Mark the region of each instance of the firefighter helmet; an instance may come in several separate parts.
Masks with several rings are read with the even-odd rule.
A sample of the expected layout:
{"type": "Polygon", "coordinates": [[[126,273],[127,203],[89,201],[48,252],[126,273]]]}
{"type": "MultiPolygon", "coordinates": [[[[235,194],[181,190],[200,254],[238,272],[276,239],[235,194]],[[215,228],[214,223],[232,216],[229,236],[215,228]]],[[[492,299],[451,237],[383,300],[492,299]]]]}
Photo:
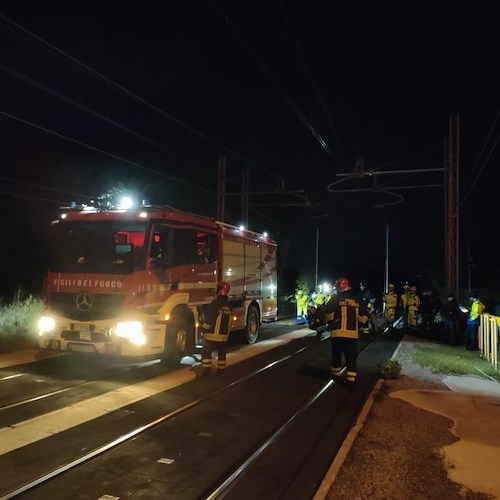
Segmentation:
{"type": "Polygon", "coordinates": [[[231,287],[230,286],[227,282],[219,282],[217,286],[217,295],[228,296],[231,287]]]}
{"type": "Polygon", "coordinates": [[[342,292],[350,289],[351,288],[350,283],[347,278],[343,277],[339,278],[338,278],[336,282],[336,288],[338,292],[342,292]]]}
{"type": "Polygon", "coordinates": [[[403,290],[407,291],[408,289],[409,291],[410,287],[408,284],[404,284],[406,285],[403,285],[403,290]]]}
{"type": "Polygon", "coordinates": [[[417,289],[416,286],[411,286],[410,288],[410,292],[412,293],[416,293],[417,289]]]}
{"type": "Polygon", "coordinates": [[[394,284],[391,283],[388,285],[388,289],[392,291],[392,289],[393,291],[395,287],[394,284]]]}

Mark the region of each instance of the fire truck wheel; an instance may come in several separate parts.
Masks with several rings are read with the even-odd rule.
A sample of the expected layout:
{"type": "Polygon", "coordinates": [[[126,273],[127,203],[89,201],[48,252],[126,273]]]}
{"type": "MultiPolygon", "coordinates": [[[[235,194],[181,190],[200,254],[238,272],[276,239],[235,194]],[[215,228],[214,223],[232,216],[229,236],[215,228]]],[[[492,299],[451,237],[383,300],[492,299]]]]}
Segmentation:
{"type": "Polygon", "coordinates": [[[250,305],[248,309],[247,316],[245,331],[245,337],[248,344],[254,344],[257,340],[258,335],[260,331],[260,318],[258,308],[254,305],[250,305]]]}
{"type": "Polygon", "coordinates": [[[194,326],[191,320],[181,316],[171,320],[167,327],[165,337],[164,351],[161,360],[164,365],[170,367],[178,366],[183,357],[194,352],[194,326]]]}

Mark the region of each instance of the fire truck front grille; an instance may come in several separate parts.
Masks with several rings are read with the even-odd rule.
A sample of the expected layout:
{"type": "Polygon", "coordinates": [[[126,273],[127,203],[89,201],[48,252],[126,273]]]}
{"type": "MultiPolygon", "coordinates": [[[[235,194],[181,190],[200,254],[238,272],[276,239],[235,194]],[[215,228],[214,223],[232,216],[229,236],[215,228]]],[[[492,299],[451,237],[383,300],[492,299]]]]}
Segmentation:
{"type": "Polygon", "coordinates": [[[50,297],[50,306],[55,313],[67,318],[71,318],[77,321],[94,321],[113,318],[119,314],[123,307],[124,295],[86,294],[86,298],[84,305],[80,299],[81,293],[52,293],[50,297]]]}
{"type": "MultiPolygon", "coordinates": [[[[64,330],[61,334],[62,339],[69,341],[89,341],[87,334],[82,339],[79,331],[71,330],[64,330]]],[[[91,332],[90,337],[90,342],[106,342],[107,338],[104,332],[91,332]]]]}

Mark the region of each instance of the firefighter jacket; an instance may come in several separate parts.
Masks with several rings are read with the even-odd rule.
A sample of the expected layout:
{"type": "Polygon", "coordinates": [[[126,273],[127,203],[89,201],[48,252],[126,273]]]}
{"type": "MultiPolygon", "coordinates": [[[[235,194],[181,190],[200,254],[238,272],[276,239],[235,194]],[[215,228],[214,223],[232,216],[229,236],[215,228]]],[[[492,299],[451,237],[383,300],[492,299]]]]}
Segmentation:
{"type": "Polygon", "coordinates": [[[418,295],[414,294],[415,295],[411,294],[408,297],[407,304],[408,310],[416,313],[420,307],[420,299],[418,295]]]}
{"type": "Polygon", "coordinates": [[[410,296],[409,292],[406,292],[404,290],[400,297],[400,307],[403,307],[401,308],[406,309],[408,305],[409,296],[410,296]]]}
{"type": "Polygon", "coordinates": [[[331,337],[335,338],[338,337],[358,339],[358,320],[367,320],[367,313],[365,307],[360,305],[356,296],[351,290],[347,290],[332,297],[325,307],[325,318],[328,323],[327,329],[331,331],[331,337]],[[360,308],[363,315],[360,317],[360,308]]]}
{"type": "Polygon", "coordinates": [[[382,301],[386,304],[386,308],[388,308],[392,309],[397,307],[398,299],[397,294],[394,292],[388,292],[382,295],[382,301]]]}
{"type": "Polygon", "coordinates": [[[203,335],[206,340],[218,342],[223,342],[227,341],[230,332],[231,318],[231,307],[228,297],[219,295],[208,305],[205,311],[204,321],[202,325],[203,335]]]}

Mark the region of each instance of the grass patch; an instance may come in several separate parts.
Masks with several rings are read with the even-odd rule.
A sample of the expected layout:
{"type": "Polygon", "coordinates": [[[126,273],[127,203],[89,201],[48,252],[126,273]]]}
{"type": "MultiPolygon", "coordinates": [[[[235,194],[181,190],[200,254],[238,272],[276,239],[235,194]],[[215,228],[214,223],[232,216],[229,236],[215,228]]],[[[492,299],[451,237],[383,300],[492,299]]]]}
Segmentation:
{"type": "Polygon", "coordinates": [[[40,299],[31,295],[26,295],[19,289],[10,303],[6,303],[3,299],[0,299],[0,352],[7,352],[33,345],[37,335],[37,322],[44,307],[43,301],[40,299]]]}
{"type": "Polygon", "coordinates": [[[413,356],[415,362],[423,366],[429,367],[435,373],[444,373],[454,375],[474,375],[486,378],[491,377],[500,382],[500,373],[485,359],[481,355],[480,351],[468,351],[461,347],[455,347],[439,344],[430,344],[423,344],[415,345],[415,350],[413,356]],[[488,376],[486,377],[481,373],[481,371],[488,376]]]}

